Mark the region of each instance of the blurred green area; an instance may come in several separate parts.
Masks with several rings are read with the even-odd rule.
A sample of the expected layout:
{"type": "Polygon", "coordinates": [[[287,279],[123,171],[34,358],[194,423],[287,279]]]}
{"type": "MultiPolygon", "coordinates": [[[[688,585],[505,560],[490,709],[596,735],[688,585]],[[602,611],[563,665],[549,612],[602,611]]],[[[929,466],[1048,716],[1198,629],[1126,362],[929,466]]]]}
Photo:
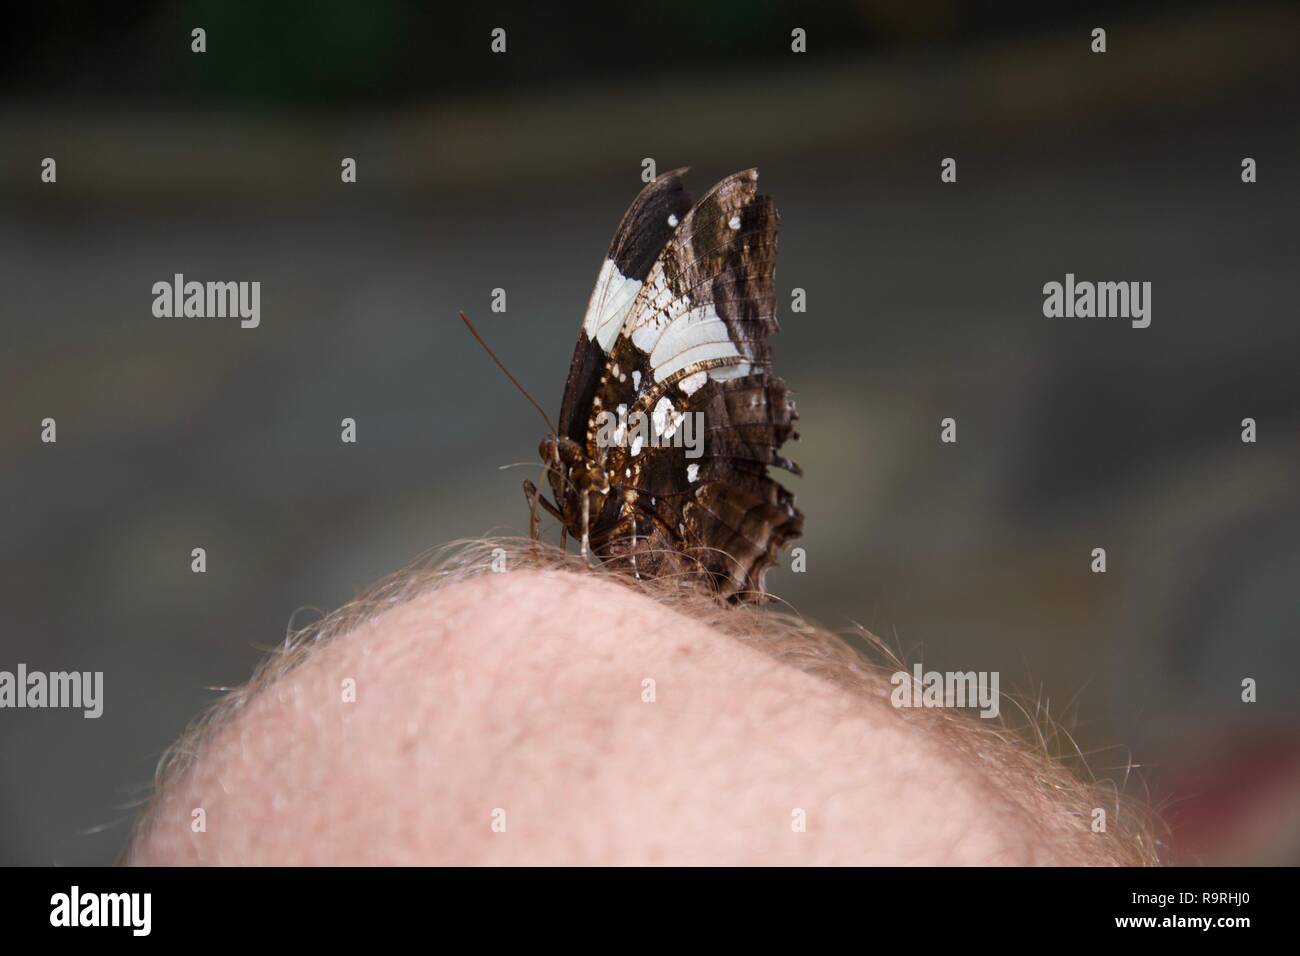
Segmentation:
{"type": "MultiPolygon", "coordinates": [[[[788,48],[791,28],[800,26],[813,38],[811,51],[818,60],[924,52],[949,53],[993,40],[1000,43],[1161,9],[1160,3],[1066,0],[1052,4],[965,4],[947,0],[832,0],[811,4],[797,0],[660,0],[654,4],[543,4],[519,1],[491,5],[375,0],[361,4],[339,0],[179,0],[147,0],[123,6],[56,0],[15,9],[0,40],[0,87],[21,95],[129,102],[175,103],[250,111],[285,108],[329,109],[406,103],[484,91],[512,92],[672,76],[714,75],[728,69],[796,70],[773,53],[788,48]],[[509,57],[492,56],[486,39],[496,26],[508,30],[509,57]],[[201,59],[190,54],[189,35],[196,26],[206,29],[210,55],[201,59]]],[[[1181,13],[1195,15],[1213,6],[1206,3],[1183,3],[1181,13]]]]}

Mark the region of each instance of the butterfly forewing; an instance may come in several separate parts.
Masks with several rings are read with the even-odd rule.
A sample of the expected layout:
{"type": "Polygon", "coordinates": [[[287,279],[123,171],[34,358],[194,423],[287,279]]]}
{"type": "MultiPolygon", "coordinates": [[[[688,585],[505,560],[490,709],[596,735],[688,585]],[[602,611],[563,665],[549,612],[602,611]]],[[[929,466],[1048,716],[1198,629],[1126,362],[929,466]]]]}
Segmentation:
{"type": "Polygon", "coordinates": [[[682,181],[685,168],[661,175],[646,185],[626,212],[612,240],[593,289],[568,376],[558,426],[561,433],[585,444],[589,412],[595,388],[605,367],[610,346],[617,336],[648,274],[677,225],[691,207],[691,198],[682,181]]]}

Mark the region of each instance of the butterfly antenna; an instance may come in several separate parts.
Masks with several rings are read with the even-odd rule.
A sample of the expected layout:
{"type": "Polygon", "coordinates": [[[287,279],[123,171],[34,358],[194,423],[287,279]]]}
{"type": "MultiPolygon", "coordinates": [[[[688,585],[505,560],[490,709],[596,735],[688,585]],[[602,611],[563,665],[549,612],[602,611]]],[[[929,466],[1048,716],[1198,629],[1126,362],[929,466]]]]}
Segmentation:
{"type": "Polygon", "coordinates": [[[539,404],[515,378],[487,344],[464,312],[459,311],[460,317],[475,339],[487,353],[501,371],[538,412],[546,423],[552,437],[556,439],[556,449],[554,462],[544,462],[544,469],[559,474],[562,482],[576,489],[572,480],[561,467],[558,451],[558,433],[548,416],[539,404]]]}
{"type": "Polygon", "coordinates": [[[515,378],[487,344],[462,310],[458,314],[473,336],[507,378],[532,405],[544,419],[552,436],[556,436],[558,434],[550,419],[539,404],[515,378]]]}

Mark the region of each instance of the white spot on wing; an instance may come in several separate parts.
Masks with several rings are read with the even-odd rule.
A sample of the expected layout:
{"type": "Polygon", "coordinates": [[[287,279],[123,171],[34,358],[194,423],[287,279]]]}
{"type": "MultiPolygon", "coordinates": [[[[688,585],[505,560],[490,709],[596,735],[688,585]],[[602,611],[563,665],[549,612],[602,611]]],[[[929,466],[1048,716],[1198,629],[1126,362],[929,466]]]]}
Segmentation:
{"type": "Polygon", "coordinates": [[[679,413],[671,401],[666,397],[661,397],[653,410],[652,417],[656,436],[662,439],[671,439],[677,432],[685,416],[679,413]]]}
{"type": "Polygon", "coordinates": [[[678,218],[675,213],[670,213],[667,220],[669,226],[673,228],[677,226],[679,222],[678,218]]]}
{"type": "Polygon", "coordinates": [[[687,477],[689,482],[697,482],[699,475],[699,465],[692,463],[687,466],[687,477]]]}
{"type": "Polygon", "coordinates": [[[632,370],[632,377],[634,388],[639,391],[641,374],[639,370],[632,370]]]}
{"type": "Polygon", "coordinates": [[[741,223],[739,216],[733,216],[728,223],[729,228],[733,230],[739,230],[741,223]]]}
{"type": "Polygon", "coordinates": [[[665,397],[661,397],[654,408],[652,415],[652,419],[656,435],[662,435],[666,427],[668,416],[673,410],[671,402],[665,397]]]}
{"type": "Polygon", "coordinates": [[[678,384],[685,395],[689,396],[703,386],[707,380],[709,374],[705,371],[700,371],[684,377],[678,384]]]}
{"type": "Polygon", "coordinates": [[[643,436],[638,432],[634,437],[631,449],[631,455],[634,457],[638,456],[643,443],[643,436]]]}
{"type": "Polygon", "coordinates": [[[611,437],[612,442],[616,445],[621,445],[626,435],[626,404],[619,404],[617,407],[616,419],[618,423],[616,428],[611,437]]]}

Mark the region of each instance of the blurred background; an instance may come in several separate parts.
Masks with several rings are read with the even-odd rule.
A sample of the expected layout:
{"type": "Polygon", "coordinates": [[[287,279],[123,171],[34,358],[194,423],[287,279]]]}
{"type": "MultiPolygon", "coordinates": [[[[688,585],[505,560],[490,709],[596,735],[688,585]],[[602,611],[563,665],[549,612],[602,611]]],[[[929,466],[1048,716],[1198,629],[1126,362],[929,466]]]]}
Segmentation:
{"type": "Polygon", "coordinates": [[[0,864],[110,863],[119,853],[162,750],[223,686],[240,683],[293,619],[299,626],[430,548],[459,537],[528,529],[517,461],[534,461],[543,426],[458,323],[465,308],[516,375],[554,413],[592,282],[647,156],[662,170],[689,164],[697,196],[723,175],[756,164],[781,214],[777,369],[798,394],[803,479],[789,481],[806,516],[807,573],[773,570],[768,585],[802,612],[837,630],[858,621],[931,670],[1000,670],[1003,685],[1066,723],[1093,770],[1161,808],[1174,828],[1169,858],[1193,862],[1300,863],[1300,493],[1300,335],[1298,331],[1300,11],[1295,5],[1070,2],[993,8],[930,0],[607,4],[598,18],[544,4],[244,3],[30,4],[7,13],[0,54],[0,669],[103,670],[105,713],[0,710],[0,864]],[[1041,287],[1070,271],[1082,279],[1151,281],[1153,323],[1142,331],[1119,319],[1044,319],[1041,287]],[[261,281],[262,323],[153,318],[151,284],[180,272],[193,279],[261,281]],[[958,444],[940,444],[939,421],[957,418],[958,444]],[[942,158],[958,159],[958,183],[939,183],[942,158]],[[358,183],[340,183],[341,158],[357,159],[358,183]],[[191,548],[207,548],[207,573],[190,573],[191,548]],[[1092,548],[1107,548],[1108,573],[1090,573],[1092,548]],[[58,184],[39,182],[45,156],[57,158],[58,184]],[[340,443],[342,418],[356,418],[358,443],[340,443]],[[507,53],[489,52],[492,28],[507,29],[507,53]],[[1241,443],[1242,418],[1257,419],[1259,442],[1241,443]],[[58,444],[40,442],[43,418],[57,419],[58,444]],[[1092,28],[1107,29],[1107,53],[1090,53],[1092,28]],[[492,288],[507,289],[508,312],[489,311],[492,288]],[[190,53],[192,28],[207,30],[207,53],[190,53]],[[808,312],[789,313],[793,288],[806,289],[808,312]],[[1245,156],[1257,159],[1259,182],[1241,183],[1245,156]],[[1258,703],[1240,702],[1245,677],[1258,681],[1258,703]],[[793,28],[807,30],[807,54],[791,53],[793,28]]]}

